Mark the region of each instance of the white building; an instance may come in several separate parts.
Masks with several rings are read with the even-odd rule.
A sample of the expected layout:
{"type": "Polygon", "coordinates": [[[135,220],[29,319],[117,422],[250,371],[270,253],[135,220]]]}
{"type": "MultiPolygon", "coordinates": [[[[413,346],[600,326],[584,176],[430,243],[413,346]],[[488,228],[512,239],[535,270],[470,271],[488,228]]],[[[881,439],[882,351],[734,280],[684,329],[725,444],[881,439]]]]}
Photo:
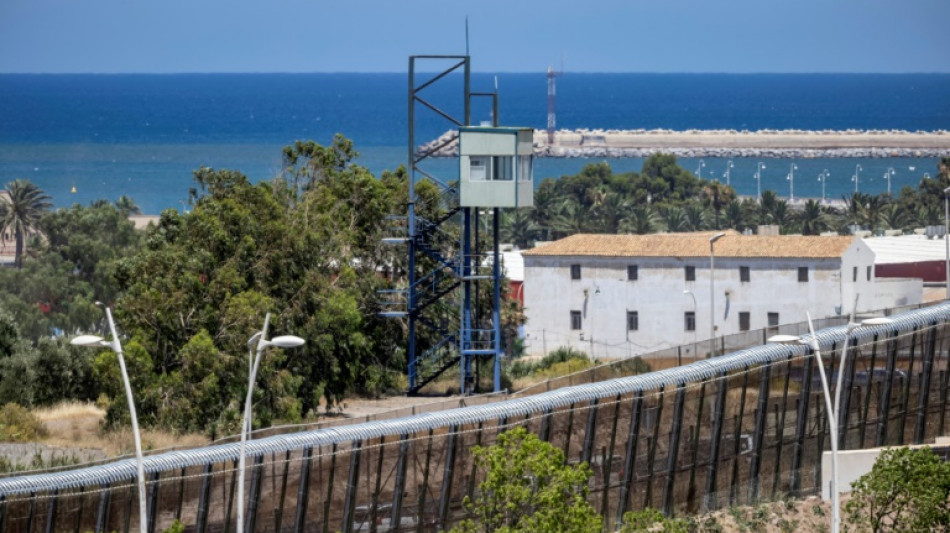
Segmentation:
{"type": "Polygon", "coordinates": [[[858,294],[857,311],[876,309],[873,252],[859,237],[773,236],[747,236],[730,232],[715,242],[715,278],[710,283],[710,233],[634,235],[576,235],[524,251],[524,290],[528,354],[542,354],[561,346],[570,346],[603,358],[620,358],[711,338],[711,299],[713,286],[716,336],[805,320],[806,310],[815,318],[849,313],[858,294]]]}

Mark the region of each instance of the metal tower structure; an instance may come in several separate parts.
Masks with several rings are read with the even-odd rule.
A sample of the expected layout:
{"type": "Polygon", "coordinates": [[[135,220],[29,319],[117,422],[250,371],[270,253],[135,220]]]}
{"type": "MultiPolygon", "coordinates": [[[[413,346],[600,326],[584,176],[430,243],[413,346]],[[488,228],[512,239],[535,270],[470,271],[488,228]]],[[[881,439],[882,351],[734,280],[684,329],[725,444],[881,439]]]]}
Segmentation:
{"type": "Polygon", "coordinates": [[[408,118],[408,202],[406,215],[393,217],[400,235],[383,240],[388,243],[407,245],[407,260],[405,288],[384,291],[381,315],[406,319],[408,331],[408,362],[409,394],[413,394],[454,365],[459,364],[461,393],[472,392],[475,382],[473,363],[480,357],[493,357],[493,389],[501,390],[500,374],[501,342],[500,307],[499,209],[493,208],[491,235],[491,254],[482,254],[483,241],[480,237],[479,209],[460,206],[458,182],[438,177],[420,167],[442,149],[460,140],[459,131],[470,125],[472,98],[491,96],[493,122],[498,125],[497,93],[471,92],[469,55],[419,55],[409,57],[408,118]],[[416,145],[416,128],[420,118],[419,111],[426,111],[445,122],[455,133],[436,146],[430,146],[420,153],[416,145]],[[462,102],[452,102],[462,111],[440,108],[426,98],[425,90],[459,72],[463,78],[462,102]],[[434,182],[440,191],[438,205],[421,205],[416,186],[422,181],[434,182]],[[491,313],[486,313],[484,302],[479,301],[479,288],[485,288],[485,284],[491,284],[491,313]],[[424,63],[444,65],[448,62],[451,66],[433,73],[423,73],[417,68],[424,63]]]}

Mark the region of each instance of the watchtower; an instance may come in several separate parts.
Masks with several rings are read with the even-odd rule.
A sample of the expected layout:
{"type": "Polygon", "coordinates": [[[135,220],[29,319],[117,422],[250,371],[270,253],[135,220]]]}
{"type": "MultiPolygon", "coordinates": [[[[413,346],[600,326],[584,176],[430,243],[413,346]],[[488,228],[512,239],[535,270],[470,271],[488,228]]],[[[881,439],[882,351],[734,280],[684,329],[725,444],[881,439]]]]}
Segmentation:
{"type": "Polygon", "coordinates": [[[407,245],[406,278],[397,281],[405,287],[382,291],[381,316],[405,319],[408,332],[408,363],[409,393],[414,394],[446,370],[458,364],[460,377],[459,389],[463,393],[471,392],[477,380],[472,365],[480,358],[493,358],[493,389],[500,391],[500,360],[503,354],[501,332],[501,259],[499,241],[500,208],[533,206],[533,129],[498,127],[498,94],[473,92],[470,88],[470,57],[466,56],[411,56],[409,62],[409,129],[408,202],[406,216],[394,216],[394,236],[384,239],[386,243],[407,245]],[[417,148],[415,133],[418,119],[417,104],[458,130],[435,146],[417,148]],[[459,166],[458,184],[421,167],[453,142],[458,142],[459,166]],[[446,102],[453,107],[439,107],[425,97],[425,90],[440,81],[462,83],[462,100],[446,102]],[[473,97],[491,97],[493,125],[475,127],[470,124],[473,97]],[[439,187],[440,195],[435,202],[430,198],[425,206],[420,205],[415,185],[421,180],[427,180],[439,187]],[[433,74],[419,74],[417,63],[436,63],[450,61],[450,67],[433,74]],[[483,224],[481,217],[490,215],[490,229],[483,224]],[[460,71],[461,79],[452,77],[460,71]]]}

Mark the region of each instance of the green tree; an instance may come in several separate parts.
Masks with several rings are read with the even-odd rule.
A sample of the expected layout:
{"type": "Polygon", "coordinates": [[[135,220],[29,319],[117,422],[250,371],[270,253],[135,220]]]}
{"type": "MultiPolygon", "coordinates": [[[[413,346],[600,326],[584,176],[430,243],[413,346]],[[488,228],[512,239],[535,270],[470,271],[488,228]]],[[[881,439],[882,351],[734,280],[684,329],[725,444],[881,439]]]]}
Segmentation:
{"type": "Polygon", "coordinates": [[[871,471],[854,482],[850,500],[846,505],[843,521],[848,532],[900,532],[947,531],[950,526],[950,463],[946,463],[929,448],[913,449],[904,447],[884,450],[875,462],[871,471]]]}
{"type": "Polygon", "coordinates": [[[450,531],[458,533],[491,532],[497,533],[536,532],[594,533],[601,531],[601,519],[587,500],[589,490],[588,481],[592,474],[590,468],[586,463],[573,467],[565,463],[563,452],[520,427],[500,434],[496,445],[487,448],[475,447],[473,453],[476,467],[484,472],[484,480],[479,484],[477,497],[473,500],[466,498],[465,507],[470,516],[450,531]]]}
{"type": "Polygon", "coordinates": [[[26,180],[18,179],[7,184],[5,189],[6,195],[0,195],[0,233],[12,231],[15,241],[15,263],[17,267],[22,266],[22,259],[26,236],[37,229],[40,218],[52,205],[49,201],[50,197],[34,184],[26,180]]]}

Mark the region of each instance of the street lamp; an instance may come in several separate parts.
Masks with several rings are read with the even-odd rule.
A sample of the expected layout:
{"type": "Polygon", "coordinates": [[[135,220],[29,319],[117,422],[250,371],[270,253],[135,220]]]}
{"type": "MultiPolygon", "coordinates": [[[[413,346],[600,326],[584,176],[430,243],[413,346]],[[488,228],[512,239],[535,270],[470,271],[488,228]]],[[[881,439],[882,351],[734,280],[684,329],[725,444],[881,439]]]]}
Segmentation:
{"type": "Polygon", "coordinates": [[[702,178],[701,174],[702,170],[706,165],[705,161],[702,159],[700,159],[698,164],[697,171],[696,176],[697,174],[697,178],[701,179],[702,178]]]}
{"type": "Polygon", "coordinates": [[[792,163],[790,166],[789,175],[788,173],[787,180],[789,181],[790,191],[789,201],[790,203],[794,202],[794,170],[797,170],[798,168],[796,164],[792,163]]]}
{"type": "MultiPolygon", "coordinates": [[[[826,376],[810,314],[806,313],[809,325],[811,336],[807,343],[813,350],[818,361],[818,366],[830,424],[833,429],[830,436],[832,456],[832,479],[830,487],[832,498],[832,533],[838,533],[840,529],[840,492],[838,488],[840,483],[838,454],[839,444],[838,435],[841,424],[840,399],[848,352],[850,336],[855,329],[866,326],[879,326],[893,323],[892,319],[885,317],[879,317],[866,319],[858,323],[849,322],[846,328],[840,363],[839,361],[834,401],[832,405],[826,376]]],[[[788,344],[800,343],[805,344],[805,340],[793,335],[778,335],[768,338],[768,342],[778,342],[788,344]]]]}
{"type": "Polygon", "coordinates": [[[860,164],[856,164],[855,170],[855,174],[852,176],[852,180],[855,184],[855,193],[859,192],[859,185],[860,171],[864,169],[862,167],[860,164]]]}
{"type": "Polygon", "coordinates": [[[246,454],[246,443],[247,437],[250,432],[251,420],[251,408],[253,388],[259,366],[264,350],[268,347],[291,348],[303,345],[306,341],[299,337],[289,335],[276,337],[270,340],[266,340],[271,314],[267,313],[262,331],[256,333],[248,340],[249,356],[249,365],[251,361],[251,350],[255,342],[257,343],[256,354],[253,359],[253,363],[250,368],[248,387],[241,432],[241,439],[239,463],[237,522],[236,533],[243,533],[244,527],[244,489],[246,454]]]}
{"type": "Polygon", "coordinates": [[[825,189],[826,183],[827,178],[830,176],[830,172],[825,168],[822,173],[818,175],[818,180],[822,185],[822,194],[821,199],[822,203],[825,203],[826,197],[825,189]]]}
{"type": "Polygon", "coordinates": [[[730,182],[731,169],[735,167],[733,161],[729,160],[727,163],[726,168],[723,175],[725,177],[727,185],[731,185],[730,182]]]}
{"type": "Polygon", "coordinates": [[[893,167],[889,167],[885,173],[884,177],[887,181],[887,194],[890,195],[891,193],[891,178],[896,172],[893,167]]]}
{"type": "Polygon", "coordinates": [[[757,201],[761,203],[761,170],[765,169],[766,165],[762,162],[758,162],[757,169],[755,174],[755,178],[757,181],[757,201]]]}
{"type": "Polygon", "coordinates": [[[945,208],[945,230],[944,237],[946,252],[945,272],[946,284],[946,298],[950,300],[950,235],[947,234],[947,229],[950,228],[950,201],[948,201],[950,193],[950,186],[944,190],[945,208]]]}
{"type": "MultiPolygon", "coordinates": [[[[123,353],[110,308],[105,306],[106,314],[112,337],[112,341],[106,341],[101,337],[93,335],[80,335],[70,340],[70,344],[77,346],[94,347],[105,347],[110,349],[117,355],[129,409],[136,454],[138,491],[139,501],[140,529],[141,533],[147,533],[147,517],[145,479],[141,440],[137,419],[136,411],[123,353]]],[[[99,306],[103,306],[102,302],[94,302],[99,306]]]]}
{"type": "Polygon", "coordinates": [[[714,264],[714,243],[725,235],[725,233],[721,232],[711,237],[709,241],[710,245],[710,292],[711,290],[710,305],[711,312],[710,319],[711,323],[710,338],[710,357],[712,357],[715,352],[715,301],[714,278],[715,271],[714,264]]]}

